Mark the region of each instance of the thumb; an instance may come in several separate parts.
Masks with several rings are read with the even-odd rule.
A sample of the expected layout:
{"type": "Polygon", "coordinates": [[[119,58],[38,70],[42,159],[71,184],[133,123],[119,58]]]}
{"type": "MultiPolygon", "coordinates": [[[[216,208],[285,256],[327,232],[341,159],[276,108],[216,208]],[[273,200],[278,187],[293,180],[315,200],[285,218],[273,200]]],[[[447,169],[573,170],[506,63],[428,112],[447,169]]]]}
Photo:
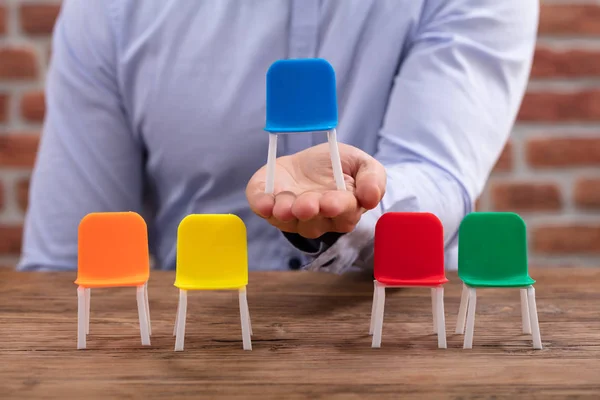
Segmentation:
{"type": "Polygon", "coordinates": [[[359,160],[358,167],[355,178],[355,186],[356,184],[355,194],[361,206],[368,210],[375,208],[384,196],[386,187],[387,175],[385,169],[381,163],[366,153],[363,153],[359,160]]]}

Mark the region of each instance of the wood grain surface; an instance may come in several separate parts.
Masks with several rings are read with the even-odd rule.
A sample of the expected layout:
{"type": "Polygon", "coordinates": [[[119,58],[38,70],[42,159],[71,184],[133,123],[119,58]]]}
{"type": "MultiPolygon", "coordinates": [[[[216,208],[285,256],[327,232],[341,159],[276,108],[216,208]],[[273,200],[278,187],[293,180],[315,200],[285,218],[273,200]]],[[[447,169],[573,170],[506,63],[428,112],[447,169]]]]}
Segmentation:
{"type": "Polygon", "coordinates": [[[174,273],[153,271],[149,285],[150,306],[153,332],[151,346],[144,348],[140,343],[134,288],[92,289],[90,333],[86,350],[76,350],[76,289],[73,273],[20,273],[0,269],[0,399],[59,398],[72,399],[111,398],[179,399],[192,398],[320,399],[407,398],[495,399],[600,398],[600,269],[533,269],[544,350],[533,351],[530,336],[521,335],[519,293],[516,289],[479,289],[473,350],[462,350],[462,336],[454,334],[461,287],[455,274],[449,274],[445,300],[448,349],[438,349],[433,331],[429,289],[388,289],[381,349],[372,349],[368,333],[373,286],[369,275],[338,276],[304,272],[278,272],[250,273],[248,298],[254,333],[252,351],[243,351],[237,296],[235,292],[192,292],[189,296],[185,351],[175,353],[172,333],[177,303],[177,289],[173,287],[174,273]]]}

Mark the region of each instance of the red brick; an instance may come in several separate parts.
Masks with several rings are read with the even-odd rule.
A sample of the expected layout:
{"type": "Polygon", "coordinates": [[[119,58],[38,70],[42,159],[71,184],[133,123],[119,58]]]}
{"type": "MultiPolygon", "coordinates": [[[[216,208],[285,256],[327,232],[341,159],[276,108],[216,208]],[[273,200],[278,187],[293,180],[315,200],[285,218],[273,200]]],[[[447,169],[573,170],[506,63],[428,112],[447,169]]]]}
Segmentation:
{"type": "Polygon", "coordinates": [[[21,252],[22,234],[22,226],[16,225],[0,225],[0,255],[17,255],[21,252]]]}
{"type": "Polygon", "coordinates": [[[519,212],[528,211],[554,211],[562,209],[562,202],[560,190],[557,185],[550,183],[520,182],[509,182],[505,183],[497,183],[492,185],[491,192],[493,209],[497,211],[515,211],[519,212]]]}
{"type": "Polygon", "coordinates": [[[35,122],[39,122],[43,121],[45,114],[45,99],[44,92],[40,91],[31,92],[24,94],[21,100],[21,113],[24,119],[35,122]]]}
{"type": "Polygon", "coordinates": [[[39,139],[39,135],[31,134],[9,134],[7,135],[0,135],[0,166],[19,167],[32,167],[35,161],[39,139]]]}
{"type": "Polygon", "coordinates": [[[32,49],[25,47],[8,46],[0,48],[0,70],[0,80],[30,79],[37,77],[37,66],[35,53],[32,49]]]}
{"type": "Polygon", "coordinates": [[[582,35],[600,35],[600,6],[596,4],[545,4],[541,6],[538,33],[541,35],[573,35],[577,34],[582,35]]]}
{"type": "Polygon", "coordinates": [[[0,122],[6,122],[8,118],[8,95],[4,94],[0,94],[0,122]]]}
{"type": "Polygon", "coordinates": [[[51,34],[55,22],[60,10],[60,4],[37,4],[26,4],[21,6],[20,11],[20,18],[22,31],[31,34],[51,34]]]}
{"type": "Polygon", "coordinates": [[[506,172],[512,170],[513,162],[513,155],[512,144],[511,142],[507,142],[493,169],[494,172],[506,172]]]}
{"type": "Polygon", "coordinates": [[[600,166],[600,137],[590,137],[583,138],[537,138],[529,140],[526,145],[526,157],[527,161],[531,166],[538,167],[564,167],[587,166],[600,166]]]}
{"type": "Polygon", "coordinates": [[[573,92],[566,92],[568,93],[545,91],[537,92],[528,92],[524,97],[518,117],[522,121],[562,122],[575,121],[584,121],[589,122],[596,121],[600,121],[600,90],[596,89],[573,92]]]}
{"type": "Polygon", "coordinates": [[[596,254],[600,253],[600,224],[593,225],[579,224],[569,224],[567,225],[557,225],[541,226],[535,227],[532,231],[532,239],[531,244],[533,250],[540,253],[559,254],[596,254]]]}
{"type": "Polygon", "coordinates": [[[7,14],[6,9],[4,5],[0,5],[0,34],[2,34],[6,33],[7,27],[6,29],[7,23],[7,14]]]}
{"type": "Polygon", "coordinates": [[[0,213],[2,212],[4,207],[5,201],[4,188],[3,183],[4,182],[0,181],[0,213]]]}
{"type": "Polygon", "coordinates": [[[23,179],[18,182],[16,186],[16,190],[17,202],[21,210],[24,212],[28,209],[28,205],[29,185],[30,183],[29,179],[23,179]]]}
{"type": "Polygon", "coordinates": [[[600,178],[581,178],[576,181],[574,192],[574,201],[577,206],[584,209],[600,209],[600,178]]]}
{"type": "Polygon", "coordinates": [[[531,78],[545,78],[552,77],[556,78],[565,77],[596,77],[600,76],[600,51],[596,50],[570,49],[572,50],[555,50],[538,46],[536,50],[531,73],[531,78]]]}

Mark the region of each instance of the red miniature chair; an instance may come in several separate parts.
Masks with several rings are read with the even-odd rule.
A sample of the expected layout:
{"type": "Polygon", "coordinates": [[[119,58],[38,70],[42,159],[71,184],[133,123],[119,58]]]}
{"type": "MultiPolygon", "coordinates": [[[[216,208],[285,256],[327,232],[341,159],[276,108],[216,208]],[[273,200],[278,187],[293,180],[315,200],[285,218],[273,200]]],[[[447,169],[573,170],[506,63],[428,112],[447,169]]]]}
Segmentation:
{"type": "Polygon", "coordinates": [[[373,335],[372,347],[376,348],[381,347],[381,342],[386,288],[411,287],[430,287],[432,300],[433,330],[438,336],[438,348],[447,348],[446,340],[443,293],[443,286],[448,280],[445,275],[444,266],[444,248],[443,227],[440,220],[434,215],[430,213],[410,212],[388,212],[381,216],[377,223],[375,230],[374,251],[374,292],[370,330],[369,334],[373,335]]]}

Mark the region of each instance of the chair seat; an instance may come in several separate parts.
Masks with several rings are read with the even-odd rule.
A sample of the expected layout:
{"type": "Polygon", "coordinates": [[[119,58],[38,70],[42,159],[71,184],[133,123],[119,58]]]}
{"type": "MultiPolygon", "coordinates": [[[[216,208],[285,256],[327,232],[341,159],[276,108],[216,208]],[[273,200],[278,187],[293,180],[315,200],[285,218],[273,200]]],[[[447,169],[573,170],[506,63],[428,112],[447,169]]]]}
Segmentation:
{"type": "Polygon", "coordinates": [[[518,277],[500,280],[493,280],[473,279],[466,277],[461,277],[461,279],[467,286],[474,287],[495,287],[499,288],[506,287],[521,287],[530,286],[534,284],[535,280],[530,277],[526,276],[527,277],[518,277]]]}
{"type": "Polygon", "coordinates": [[[318,125],[319,124],[305,125],[280,125],[270,124],[265,127],[265,131],[272,133],[282,134],[297,133],[321,132],[328,131],[336,127],[336,123],[326,123],[318,125]]]}
{"type": "Polygon", "coordinates": [[[229,282],[224,283],[214,282],[205,282],[196,284],[188,283],[181,283],[175,282],[174,286],[182,290],[237,290],[248,285],[244,283],[237,284],[229,282]]]}
{"type": "Polygon", "coordinates": [[[121,278],[117,279],[113,278],[105,279],[100,279],[78,278],[74,283],[77,285],[82,286],[88,288],[98,288],[121,287],[135,287],[143,285],[148,281],[148,274],[138,275],[140,276],[129,277],[126,279],[121,278]]]}
{"type": "Polygon", "coordinates": [[[442,285],[450,281],[445,277],[438,277],[425,279],[413,280],[415,279],[407,280],[400,279],[381,277],[376,280],[380,283],[390,286],[406,286],[425,287],[429,287],[442,285]]]}

